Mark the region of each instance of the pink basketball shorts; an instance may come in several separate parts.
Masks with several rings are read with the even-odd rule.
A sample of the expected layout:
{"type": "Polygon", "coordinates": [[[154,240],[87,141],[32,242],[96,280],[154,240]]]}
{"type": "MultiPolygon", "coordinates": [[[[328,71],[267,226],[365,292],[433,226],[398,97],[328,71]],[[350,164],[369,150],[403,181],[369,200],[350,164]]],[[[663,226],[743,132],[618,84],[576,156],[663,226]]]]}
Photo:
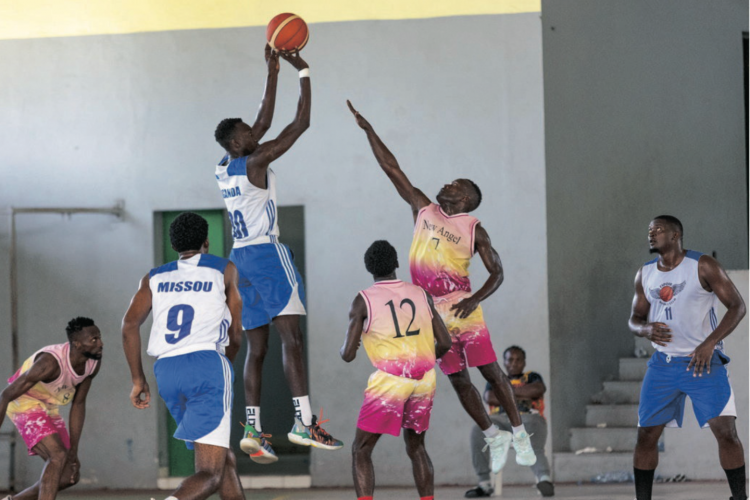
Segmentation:
{"type": "Polygon", "coordinates": [[[437,362],[444,374],[448,375],[459,372],[468,367],[482,366],[496,361],[497,357],[493,348],[489,332],[484,321],[481,305],[477,307],[468,317],[463,319],[456,317],[451,307],[467,297],[472,295],[467,291],[456,291],[441,297],[433,297],[435,307],[443,320],[452,338],[452,347],[443,357],[439,358],[437,362]]]}
{"type": "Polygon", "coordinates": [[[398,437],[402,428],[412,429],[419,433],[428,430],[436,384],[435,370],[431,369],[419,380],[395,376],[379,370],[373,373],[369,378],[358,420],[357,428],[367,432],[379,434],[390,434],[398,437]]]}
{"type": "Polygon", "coordinates": [[[28,449],[28,455],[32,456],[38,454],[32,450],[41,440],[50,435],[57,433],[66,449],[70,449],[70,437],[64,421],[57,411],[49,412],[40,406],[36,406],[24,412],[14,413],[6,413],[18,430],[28,449]]]}

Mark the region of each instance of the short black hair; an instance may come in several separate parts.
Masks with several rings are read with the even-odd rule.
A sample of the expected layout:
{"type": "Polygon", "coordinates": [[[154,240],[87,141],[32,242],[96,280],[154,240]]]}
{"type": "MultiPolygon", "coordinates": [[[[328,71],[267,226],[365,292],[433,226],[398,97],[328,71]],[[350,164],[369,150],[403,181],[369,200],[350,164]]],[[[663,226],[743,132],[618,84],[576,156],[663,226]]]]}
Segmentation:
{"type": "Polygon", "coordinates": [[[523,356],[524,360],[526,359],[526,353],[524,349],[519,346],[515,345],[513,345],[507,348],[506,348],[503,354],[503,359],[506,357],[507,353],[508,353],[515,350],[516,351],[520,352],[523,356]]]}
{"type": "Polygon", "coordinates": [[[229,143],[233,137],[236,125],[242,122],[242,118],[225,118],[217,126],[215,132],[215,139],[220,145],[226,149],[229,143]]]}
{"type": "Polygon", "coordinates": [[[673,216],[669,215],[659,215],[652,220],[661,220],[665,222],[671,226],[672,230],[680,233],[680,242],[683,238],[683,226],[679,219],[673,216]]]}
{"type": "Polygon", "coordinates": [[[95,326],[94,322],[92,319],[85,317],[76,317],[69,321],[66,328],[67,337],[70,342],[74,341],[83,328],[91,326],[95,326]]]}
{"type": "Polygon", "coordinates": [[[476,183],[469,179],[465,179],[474,189],[476,193],[476,201],[475,205],[468,211],[472,211],[477,209],[481,203],[482,199],[482,193],[479,187],[476,183]]]}
{"type": "Polygon", "coordinates": [[[170,240],[173,248],[179,253],[191,250],[199,250],[208,238],[208,224],[206,220],[199,215],[192,212],[184,212],[177,216],[170,226],[169,231],[170,240]]]}
{"type": "Polygon", "coordinates": [[[369,273],[376,277],[380,277],[387,276],[394,272],[397,266],[397,253],[394,247],[386,240],[377,240],[371,244],[364,256],[365,267],[369,273]]]}

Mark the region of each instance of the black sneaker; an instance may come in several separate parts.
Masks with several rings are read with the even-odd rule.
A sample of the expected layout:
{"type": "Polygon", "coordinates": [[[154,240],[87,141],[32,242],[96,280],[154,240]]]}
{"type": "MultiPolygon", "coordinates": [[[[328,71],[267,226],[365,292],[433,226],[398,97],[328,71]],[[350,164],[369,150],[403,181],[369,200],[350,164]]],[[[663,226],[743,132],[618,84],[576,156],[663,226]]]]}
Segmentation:
{"type": "Polygon", "coordinates": [[[480,486],[476,486],[476,487],[465,492],[464,498],[472,498],[491,497],[494,492],[493,488],[485,489],[480,486]]]}
{"type": "Polygon", "coordinates": [[[550,497],[554,496],[554,484],[549,481],[544,480],[536,484],[537,489],[539,490],[543,497],[550,497]]]}

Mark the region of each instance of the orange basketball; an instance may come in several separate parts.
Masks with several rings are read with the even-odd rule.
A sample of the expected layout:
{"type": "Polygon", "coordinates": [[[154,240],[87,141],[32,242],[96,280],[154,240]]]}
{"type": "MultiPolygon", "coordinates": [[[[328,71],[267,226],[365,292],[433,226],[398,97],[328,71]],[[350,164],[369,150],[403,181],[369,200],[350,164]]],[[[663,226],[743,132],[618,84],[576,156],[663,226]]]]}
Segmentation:
{"type": "Polygon", "coordinates": [[[266,34],[269,45],[275,50],[284,51],[300,50],[307,44],[309,37],[309,32],[305,21],[297,15],[290,13],[282,13],[274,17],[268,24],[266,34]]]}
{"type": "Polygon", "coordinates": [[[664,302],[668,302],[672,300],[673,296],[674,296],[672,287],[668,286],[665,286],[660,289],[659,294],[660,299],[664,302]]]}

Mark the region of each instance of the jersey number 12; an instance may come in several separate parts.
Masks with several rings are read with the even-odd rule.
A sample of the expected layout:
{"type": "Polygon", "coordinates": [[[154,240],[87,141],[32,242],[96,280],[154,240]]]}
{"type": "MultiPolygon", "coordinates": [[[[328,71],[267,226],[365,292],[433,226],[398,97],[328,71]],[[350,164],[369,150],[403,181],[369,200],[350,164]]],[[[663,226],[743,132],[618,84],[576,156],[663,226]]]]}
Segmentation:
{"type": "MultiPolygon", "coordinates": [[[[412,317],[410,322],[406,330],[405,336],[411,336],[417,335],[421,332],[419,329],[412,331],[409,330],[411,327],[415,318],[416,313],[416,309],[415,304],[409,298],[401,300],[400,307],[403,308],[404,304],[408,304],[411,308],[412,313],[412,317]]],[[[398,321],[394,304],[392,300],[385,304],[390,307],[394,324],[396,331],[396,336],[393,338],[400,338],[405,337],[401,333],[400,327],[398,321]]]]}

